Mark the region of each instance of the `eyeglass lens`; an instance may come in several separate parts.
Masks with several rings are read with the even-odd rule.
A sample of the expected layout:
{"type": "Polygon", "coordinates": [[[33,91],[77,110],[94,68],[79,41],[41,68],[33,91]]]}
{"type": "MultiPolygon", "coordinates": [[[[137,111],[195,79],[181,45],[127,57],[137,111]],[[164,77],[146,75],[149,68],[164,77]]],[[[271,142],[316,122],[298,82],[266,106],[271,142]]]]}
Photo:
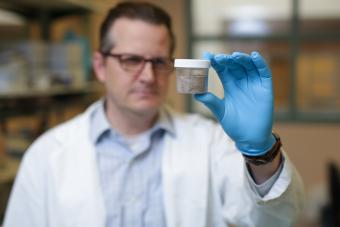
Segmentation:
{"type": "Polygon", "coordinates": [[[171,72],[173,69],[173,63],[172,59],[164,57],[160,57],[149,59],[147,59],[141,56],[135,55],[125,55],[121,54],[123,55],[113,55],[118,58],[119,62],[124,70],[131,72],[137,72],[141,71],[147,62],[153,63],[152,64],[153,70],[160,73],[171,72]]]}

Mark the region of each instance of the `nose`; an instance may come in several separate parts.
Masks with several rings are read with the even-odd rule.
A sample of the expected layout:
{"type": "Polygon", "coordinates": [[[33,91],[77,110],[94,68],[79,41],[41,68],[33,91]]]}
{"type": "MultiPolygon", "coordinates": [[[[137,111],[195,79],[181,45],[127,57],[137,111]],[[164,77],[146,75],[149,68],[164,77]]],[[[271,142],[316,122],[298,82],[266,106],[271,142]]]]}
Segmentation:
{"type": "Polygon", "coordinates": [[[150,62],[146,62],[141,72],[140,73],[139,77],[143,82],[147,83],[151,83],[155,81],[155,76],[156,76],[154,72],[152,63],[150,62]]]}

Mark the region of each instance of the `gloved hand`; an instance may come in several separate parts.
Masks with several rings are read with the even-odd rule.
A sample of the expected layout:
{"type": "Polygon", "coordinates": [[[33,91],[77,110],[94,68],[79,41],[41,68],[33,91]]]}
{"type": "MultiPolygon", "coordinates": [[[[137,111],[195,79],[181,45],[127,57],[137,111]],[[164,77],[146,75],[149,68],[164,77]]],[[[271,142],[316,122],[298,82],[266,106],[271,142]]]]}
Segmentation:
{"type": "Polygon", "coordinates": [[[229,137],[234,140],[238,149],[245,155],[256,156],[264,154],[273,146],[276,140],[272,134],[273,114],[273,99],[272,76],[271,72],[264,60],[258,52],[253,52],[249,55],[235,51],[232,55],[223,55],[225,54],[213,55],[207,52],[203,58],[210,60],[212,66],[218,74],[224,89],[224,97],[222,100],[209,92],[202,94],[196,94],[195,98],[207,106],[212,112],[218,120],[229,137]]]}

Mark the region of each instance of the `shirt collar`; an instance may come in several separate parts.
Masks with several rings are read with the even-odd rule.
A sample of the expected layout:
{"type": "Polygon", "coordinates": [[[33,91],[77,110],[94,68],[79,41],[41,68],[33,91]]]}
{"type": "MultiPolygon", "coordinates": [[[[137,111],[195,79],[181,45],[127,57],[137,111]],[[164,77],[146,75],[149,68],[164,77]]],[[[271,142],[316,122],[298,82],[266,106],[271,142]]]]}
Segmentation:
{"type": "MultiPolygon", "coordinates": [[[[99,104],[95,110],[93,112],[91,116],[91,128],[90,135],[91,141],[95,144],[98,142],[101,137],[105,135],[108,131],[112,130],[114,133],[115,131],[111,126],[106,115],[105,110],[105,100],[101,100],[99,104]]],[[[159,130],[163,130],[166,132],[170,133],[170,135],[174,136],[176,135],[175,131],[172,117],[168,111],[164,108],[161,108],[159,114],[160,112],[159,117],[155,125],[150,129],[152,133],[151,134],[159,130]]]]}
{"type": "Polygon", "coordinates": [[[160,111],[159,117],[156,123],[153,127],[153,131],[157,130],[158,129],[162,129],[174,136],[176,135],[174,126],[173,119],[169,112],[164,108],[161,108],[160,111]]]}
{"type": "Polygon", "coordinates": [[[95,144],[96,144],[101,136],[105,133],[111,129],[110,123],[109,122],[106,116],[105,111],[105,104],[104,100],[101,100],[99,104],[100,105],[97,105],[94,111],[93,110],[90,120],[91,118],[90,135],[91,141],[95,144]]]}

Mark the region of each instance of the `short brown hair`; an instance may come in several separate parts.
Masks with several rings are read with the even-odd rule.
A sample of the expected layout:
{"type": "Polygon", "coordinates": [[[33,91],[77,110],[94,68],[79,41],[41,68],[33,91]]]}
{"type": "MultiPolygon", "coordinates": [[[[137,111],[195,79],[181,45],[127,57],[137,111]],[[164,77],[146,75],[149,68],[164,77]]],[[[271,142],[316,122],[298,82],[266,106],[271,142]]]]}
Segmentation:
{"type": "Polygon", "coordinates": [[[114,7],[110,9],[106,17],[102,23],[100,29],[100,46],[99,48],[100,52],[105,53],[109,52],[112,48],[114,44],[109,40],[108,34],[111,27],[117,19],[121,18],[138,19],[152,24],[159,25],[165,25],[169,33],[170,41],[170,54],[172,55],[174,51],[175,47],[175,38],[172,29],[172,24],[171,19],[168,13],[164,10],[157,6],[150,3],[144,2],[123,2],[118,4],[114,7]]]}

